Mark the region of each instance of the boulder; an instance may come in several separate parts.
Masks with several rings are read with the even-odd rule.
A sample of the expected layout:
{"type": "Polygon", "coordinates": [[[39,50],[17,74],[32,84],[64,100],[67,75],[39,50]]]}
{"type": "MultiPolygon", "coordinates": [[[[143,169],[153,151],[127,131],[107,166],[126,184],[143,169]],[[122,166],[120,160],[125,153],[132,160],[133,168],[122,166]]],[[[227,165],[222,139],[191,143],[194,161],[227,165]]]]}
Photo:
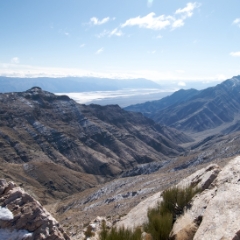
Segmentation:
{"type": "Polygon", "coordinates": [[[32,197],[21,188],[16,186],[13,182],[7,183],[5,179],[1,179],[0,182],[0,232],[1,240],[20,239],[35,240],[33,239],[62,240],[70,240],[70,239],[60,226],[58,222],[51,216],[51,214],[44,209],[41,204],[32,197]]]}
{"type": "Polygon", "coordinates": [[[172,240],[200,240],[204,239],[219,240],[235,240],[240,239],[240,208],[239,204],[240,194],[240,157],[237,157],[229,162],[219,173],[215,180],[205,190],[194,197],[192,201],[190,209],[187,209],[183,215],[176,220],[169,238],[172,240]]]}

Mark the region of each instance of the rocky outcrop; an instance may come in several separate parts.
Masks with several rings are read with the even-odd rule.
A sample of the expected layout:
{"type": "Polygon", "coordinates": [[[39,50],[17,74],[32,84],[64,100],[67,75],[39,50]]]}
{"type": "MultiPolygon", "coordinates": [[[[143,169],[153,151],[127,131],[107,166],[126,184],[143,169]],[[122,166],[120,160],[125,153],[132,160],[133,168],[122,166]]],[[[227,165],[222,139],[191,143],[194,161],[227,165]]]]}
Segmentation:
{"type": "MultiPolygon", "coordinates": [[[[157,206],[157,205],[161,200],[161,192],[159,192],[147,198],[143,201],[141,202],[135,207],[125,216],[121,218],[119,222],[117,222],[116,226],[119,227],[123,225],[128,228],[132,229],[136,227],[141,226],[146,222],[148,221],[147,214],[149,208],[153,208],[157,206]]],[[[220,170],[219,166],[215,164],[212,164],[207,167],[199,170],[193,174],[179,182],[178,187],[183,188],[187,186],[192,186],[202,190],[206,189],[214,180],[217,176],[220,171],[220,170]]]]}
{"type": "Polygon", "coordinates": [[[218,240],[222,239],[227,240],[233,239],[235,240],[240,239],[240,227],[239,223],[240,209],[239,205],[240,193],[240,157],[236,157],[221,170],[215,180],[201,193],[195,196],[192,202],[190,209],[186,210],[184,214],[176,221],[171,232],[170,239],[175,240],[200,240],[205,239],[218,240]]]}
{"type": "Polygon", "coordinates": [[[20,239],[33,240],[37,239],[56,240],[70,240],[70,239],[60,226],[58,222],[41,206],[42,205],[22,189],[18,187],[12,182],[8,182],[2,178],[0,181],[0,232],[1,240],[16,240],[20,239]]]}

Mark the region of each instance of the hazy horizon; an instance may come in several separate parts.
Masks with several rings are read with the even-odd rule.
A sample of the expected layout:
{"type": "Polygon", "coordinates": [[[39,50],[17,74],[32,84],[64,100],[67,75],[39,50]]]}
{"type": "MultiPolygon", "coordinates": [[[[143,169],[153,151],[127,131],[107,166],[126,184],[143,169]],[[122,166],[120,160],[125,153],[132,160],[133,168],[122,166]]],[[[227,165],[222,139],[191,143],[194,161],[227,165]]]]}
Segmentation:
{"type": "Polygon", "coordinates": [[[153,0],[121,0],[111,1],[107,0],[71,1],[46,0],[38,1],[23,0],[23,1],[14,0],[10,1],[0,1],[0,17],[2,24],[1,32],[3,36],[0,40],[0,75],[7,76],[22,76],[26,77],[47,76],[52,77],[75,76],[84,76],[127,79],[138,78],[150,79],[160,84],[164,81],[175,82],[180,85],[193,81],[221,81],[240,74],[240,49],[239,45],[240,33],[240,16],[239,12],[240,2],[236,0],[230,2],[224,1],[212,1],[204,0],[196,1],[178,0],[161,1],[153,0]]]}

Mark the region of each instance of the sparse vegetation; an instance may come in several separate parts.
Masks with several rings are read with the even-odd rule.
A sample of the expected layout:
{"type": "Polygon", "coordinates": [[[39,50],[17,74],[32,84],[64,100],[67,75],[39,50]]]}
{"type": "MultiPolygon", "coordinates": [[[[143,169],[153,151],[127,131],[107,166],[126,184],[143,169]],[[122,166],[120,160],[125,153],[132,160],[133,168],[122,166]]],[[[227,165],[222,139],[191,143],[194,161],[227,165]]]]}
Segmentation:
{"type": "Polygon", "coordinates": [[[148,214],[148,223],[145,223],[144,230],[152,235],[153,240],[167,240],[172,228],[173,224],[177,217],[182,214],[185,207],[187,207],[192,198],[199,190],[192,187],[182,188],[173,187],[164,191],[162,194],[163,201],[155,208],[149,209],[148,214]]]}
{"type": "MultiPolygon", "coordinates": [[[[165,190],[162,194],[162,198],[163,198],[162,202],[158,204],[156,208],[149,209],[148,214],[148,223],[146,223],[144,227],[144,231],[148,233],[152,236],[152,240],[167,240],[171,231],[173,224],[178,216],[182,214],[184,210],[184,208],[188,206],[190,202],[193,197],[199,190],[190,186],[185,188],[179,188],[175,187],[165,190]]],[[[123,227],[118,229],[113,227],[109,232],[106,227],[106,224],[103,220],[102,226],[102,230],[100,234],[100,240],[141,240],[141,230],[142,229],[138,228],[132,231],[123,227]]]]}
{"type": "Polygon", "coordinates": [[[103,220],[102,226],[102,230],[100,234],[100,240],[136,240],[140,240],[141,238],[141,229],[139,228],[135,229],[134,231],[127,229],[123,227],[122,227],[118,229],[114,227],[109,231],[106,229],[106,225],[104,221],[103,220]]]}

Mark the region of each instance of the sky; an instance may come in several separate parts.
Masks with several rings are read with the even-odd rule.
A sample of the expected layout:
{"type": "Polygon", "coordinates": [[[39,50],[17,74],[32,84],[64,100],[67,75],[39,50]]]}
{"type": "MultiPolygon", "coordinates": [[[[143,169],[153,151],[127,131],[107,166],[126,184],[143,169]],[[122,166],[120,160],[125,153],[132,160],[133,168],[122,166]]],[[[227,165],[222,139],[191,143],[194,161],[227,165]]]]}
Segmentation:
{"type": "Polygon", "coordinates": [[[145,78],[161,83],[161,81],[176,81],[183,86],[188,81],[209,81],[224,80],[240,74],[240,0],[204,0],[196,1],[174,0],[37,0],[1,0],[0,5],[0,75],[25,77],[48,76],[54,77],[69,76],[88,76],[114,78],[145,78]]]}

